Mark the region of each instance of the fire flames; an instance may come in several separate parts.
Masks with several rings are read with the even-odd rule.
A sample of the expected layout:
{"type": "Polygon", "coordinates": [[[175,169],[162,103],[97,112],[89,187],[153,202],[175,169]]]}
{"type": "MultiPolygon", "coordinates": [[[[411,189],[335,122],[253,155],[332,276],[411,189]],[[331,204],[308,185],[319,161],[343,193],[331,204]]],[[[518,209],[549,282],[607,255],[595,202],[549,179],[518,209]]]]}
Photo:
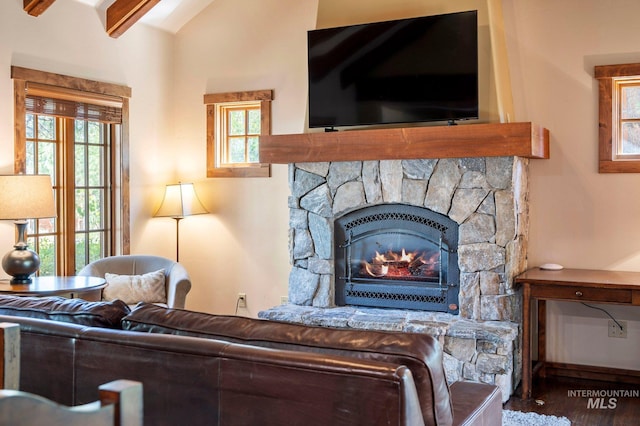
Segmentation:
{"type": "Polygon", "coordinates": [[[420,253],[418,251],[407,253],[405,249],[400,252],[395,252],[390,250],[383,254],[376,251],[375,255],[370,262],[362,261],[360,275],[365,276],[378,278],[397,279],[419,279],[424,278],[437,277],[439,270],[440,253],[436,252],[430,255],[424,252],[420,253]]]}

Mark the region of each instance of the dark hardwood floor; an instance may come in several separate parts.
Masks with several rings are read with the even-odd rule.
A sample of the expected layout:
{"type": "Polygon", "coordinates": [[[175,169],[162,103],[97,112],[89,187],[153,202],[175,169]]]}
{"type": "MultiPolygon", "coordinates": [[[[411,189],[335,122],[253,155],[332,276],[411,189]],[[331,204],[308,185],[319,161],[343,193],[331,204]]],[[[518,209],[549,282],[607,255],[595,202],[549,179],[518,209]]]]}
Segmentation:
{"type": "Polygon", "coordinates": [[[504,405],[505,409],[568,417],[574,426],[621,426],[640,425],[640,384],[629,384],[560,377],[548,377],[544,379],[538,378],[533,381],[533,398],[524,401],[520,397],[520,388],[504,405]],[[603,399],[593,396],[590,400],[588,391],[596,391],[603,394],[603,399]],[[611,400],[614,396],[613,391],[629,391],[627,396],[620,396],[611,400]]]}

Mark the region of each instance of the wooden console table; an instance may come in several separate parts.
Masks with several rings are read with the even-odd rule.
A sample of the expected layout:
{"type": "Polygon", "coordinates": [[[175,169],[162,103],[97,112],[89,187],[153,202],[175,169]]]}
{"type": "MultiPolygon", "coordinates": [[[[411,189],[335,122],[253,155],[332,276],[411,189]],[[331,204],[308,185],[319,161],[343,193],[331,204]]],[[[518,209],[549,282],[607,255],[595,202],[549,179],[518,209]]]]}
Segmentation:
{"type": "Polygon", "coordinates": [[[625,370],[612,368],[546,362],[546,300],[620,304],[640,306],[640,272],[627,272],[596,270],[567,269],[553,271],[534,268],[516,277],[515,282],[516,288],[523,287],[523,316],[522,339],[523,362],[522,377],[522,399],[531,398],[533,374],[539,373],[543,377],[548,374],[604,380],[612,380],[636,383],[640,382],[640,371],[625,370]],[[532,365],[531,344],[531,300],[537,300],[538,361],[535,366],[532,365]]]}

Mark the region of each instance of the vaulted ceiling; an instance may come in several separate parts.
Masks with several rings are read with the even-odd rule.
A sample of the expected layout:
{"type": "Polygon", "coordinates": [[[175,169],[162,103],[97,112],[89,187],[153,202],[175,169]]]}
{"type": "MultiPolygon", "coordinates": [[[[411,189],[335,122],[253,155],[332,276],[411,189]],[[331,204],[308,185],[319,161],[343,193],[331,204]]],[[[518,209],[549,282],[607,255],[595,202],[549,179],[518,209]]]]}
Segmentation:
{"type": "MultiPolygon", "coordinates": [[[[185,24],[215,0],[75,0],[93,6],[99,13],[104,14],[105,30],[110,37],[117,38],[139,21],[169,32],[175,33],[185,24]]],[[[46,12],[48,8],[55,7],[56,0],[23,0],[23,9],[32,16],[38,16],[46,12]]]]}

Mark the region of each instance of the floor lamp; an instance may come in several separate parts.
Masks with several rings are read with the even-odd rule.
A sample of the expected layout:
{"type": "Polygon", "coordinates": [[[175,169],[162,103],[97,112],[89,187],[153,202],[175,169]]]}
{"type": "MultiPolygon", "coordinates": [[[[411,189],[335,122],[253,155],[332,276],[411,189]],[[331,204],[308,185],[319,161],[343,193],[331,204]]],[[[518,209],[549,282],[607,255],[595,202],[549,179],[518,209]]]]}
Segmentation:
{"type": "Polygon", "coordinates": [[[176,261],[179,262],[179,222],[184,218],[191,215],[204,214],[209,213],[198,198],[192,183],[180,183],[174,184],[166,185],[164,197],[160,206],[153,217],[170,217],[176,220],[176,261]]]}

